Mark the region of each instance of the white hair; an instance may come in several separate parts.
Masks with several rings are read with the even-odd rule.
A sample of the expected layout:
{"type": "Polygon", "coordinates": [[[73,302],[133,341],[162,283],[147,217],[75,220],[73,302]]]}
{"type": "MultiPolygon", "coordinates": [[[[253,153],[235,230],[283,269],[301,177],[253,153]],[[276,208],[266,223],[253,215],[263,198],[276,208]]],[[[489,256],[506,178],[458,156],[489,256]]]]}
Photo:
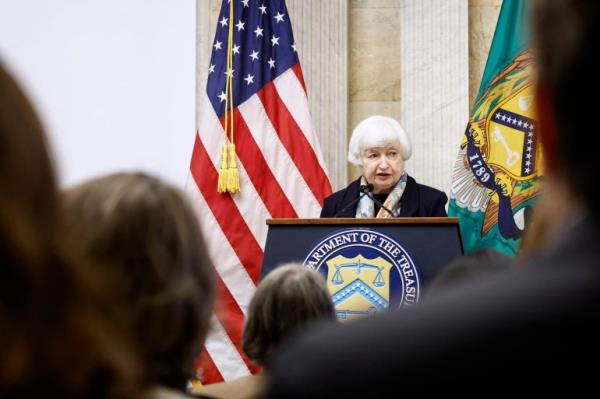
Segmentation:
{"type": "Polygon", "coordinates": [[[392,118],[378,115],[366,118],[355,127],[352,134],[349,145],[348,160],[355,165],[362,165],[361,155],[366,149],[377,147],[386,147],[396,142],[400,142],[400,153],[404,161],[408,160],[411,155],[411,143],[408,136],[398,122],[392,118]]]}

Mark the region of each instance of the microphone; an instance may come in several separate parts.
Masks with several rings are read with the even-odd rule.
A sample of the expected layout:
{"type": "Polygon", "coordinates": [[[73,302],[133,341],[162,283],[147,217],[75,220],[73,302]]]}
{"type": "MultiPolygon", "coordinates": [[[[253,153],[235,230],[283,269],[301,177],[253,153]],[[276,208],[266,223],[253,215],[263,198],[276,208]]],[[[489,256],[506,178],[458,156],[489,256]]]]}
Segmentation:
{"type": "Polygon", "coordinates": [[[368,184],[360,186],[360,192],[363,193],[368,192],[372,192],[374,189],[374,185],[370,183],[368,183],[368,184]]]}
{"type": "Polygon", "coordinates": [[[359,186],[359,192],[362,194],[335,214],[333,217],[338,217],[342,213],[351,207],[365,196],[368,196],[375,203],[393,217],[397,216],[390,210],[386,207],[372,195],[374,189],[374,185],[370,183],[365,184],[359,186]]]}
{"type": "Polygon", "coordinates": [[[360,185],[359,192],[360,190],[361,195],[352,201],[339,211],[332,217],[336,218],[337,217],[345,211],[350,208],[359,201],[366,195],[368,195],[370,191],[374,188],[372,184],[369,184],[365,185],[360,185]]]}

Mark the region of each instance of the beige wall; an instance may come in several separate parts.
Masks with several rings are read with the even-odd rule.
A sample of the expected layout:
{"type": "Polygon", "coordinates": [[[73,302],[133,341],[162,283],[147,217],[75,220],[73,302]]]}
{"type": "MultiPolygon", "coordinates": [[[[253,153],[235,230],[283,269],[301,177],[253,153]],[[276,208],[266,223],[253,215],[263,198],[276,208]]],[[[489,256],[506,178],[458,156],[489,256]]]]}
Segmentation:
{"type": "Polygon", "coordinates": [[[496,23],[502,2],[502,0],[469,0],[469,85],[470,109],[479,88],[479,84],[485,67],[485,64],[493,36],[496,23]]]}
{"type": "MultiPolygon", "coordinates": [[[[349,92],[348,139],[353,128],[365,117],[375,114],[379,114],[389,116],[399,120],[401,111],[400,64],[400,56],[401,52],[400,39],[401,0],[349,0],[348,32],[349,50],[349,92]]],[[[360,173],[357,168],[349,163],[348,176],[349,181],[356,179],[360,173]]]]}

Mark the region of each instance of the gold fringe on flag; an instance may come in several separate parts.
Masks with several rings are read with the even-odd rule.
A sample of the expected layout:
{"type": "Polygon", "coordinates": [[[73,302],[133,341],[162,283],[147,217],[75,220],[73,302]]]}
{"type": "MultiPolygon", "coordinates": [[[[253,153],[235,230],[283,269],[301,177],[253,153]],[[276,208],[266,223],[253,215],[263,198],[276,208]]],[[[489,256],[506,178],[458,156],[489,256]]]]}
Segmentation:
{"type": "Polygon", "coordinates": [[[220,166],[218,178],[218,186],[217,190],[219,193],[223,193],[227,192],[227,185],[229,172],[227,158],[227,143],[226,140],[222,147],[220,166]]]}
{"type": "Polygon", "coordinates": [[[229,144],[229,169],[227,190],[233,194],[240,192],[240,183],[239,172],[237,166],[236,154],[235,149],[235,144],[229,144]]]}
{"type": "Polygon", "coordinates": [[[233,23],[234,20],[233,5],[230,2],[230,14],[228,36],[227,73],[225,95],[226,93],[224,119],[224,139],[222,149],[217,191],[220,193],[226,193],[235,194],[240,192],[240,181],[234,142],[233,99],[233,23]],[[228,142],[228,133],[230,133],[230,137],[228,142]]]}

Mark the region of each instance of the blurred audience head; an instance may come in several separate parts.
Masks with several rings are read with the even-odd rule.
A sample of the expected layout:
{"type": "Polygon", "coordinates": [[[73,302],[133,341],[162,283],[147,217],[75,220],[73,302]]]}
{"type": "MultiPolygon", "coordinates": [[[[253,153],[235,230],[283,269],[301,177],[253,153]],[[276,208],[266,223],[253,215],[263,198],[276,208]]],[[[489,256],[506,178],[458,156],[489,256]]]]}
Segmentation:
{"type": "Polygon", "coordinates": [[[93,179],[65,192],[64,199],[72,231],[83,243],[85,252],[90,260],[114,288],[122,313],[118,315],[123,327],[133,336],[145,369],[144,377],[146,385],[160,385],[183,390],[188,380],[195,376],[195,361],[201,351],[209,326],[209,319],[213,309],[213,269],[206,252],[201,232],[195,214],[181,192],[156,178],[144,174],[121,173],[93,179]]]}
{"type": "Polygon", "coordinates": [[[0,398],[41,397],[76,398],[130,397],[135,395],[134,376],[137,365],[103,316],[94,296],[93,278],[80,269],[80,265],[67,249],[62,228],[57,186],[41,123],[29,100],[4,67],[0,64],[0,204],[0,348],[0,398]]]}
{"type": "Polygon", "coordinates": [[[600,216],[600,185],[594,183],[600,173],[600,163],[598,159],[596,146],[590,145],[596,130],[590,127],[590,118],[596,113],[596,101],[589,98],[599,92],[599,80],[595,78],[600,67],[600,61],[590,56],[597,51],[597,45],[600,40],[600,2],[592,0],[535,0],[533,4],[533,33],[537,56],[538,79],[536,101],[539,124],[538,130],[541,135],[544,150],[545,166],[549,175],[561,178],[561,183],[568,187],[574,197],[588,208],[597,220],[600,216]]]}
{"type": "Polygon", "coordinates": [[[562,231],[570,224],[577,220],[579,215],[582,213],[578,203],[571,195],[571,191],[559,180],[555,179],[554,176],[549,176],[544,179],[543,186],[543,191],[534,207],[531,222],[526,228],[519,248],[518,257],[519,261],[532,259],[551,246],[552,242],[560,239],[562,231]]]}
{"type": "Polygon", "coordinates": [[[250,304],[243,336],[243,351],[256,363],[267,368],[270,357],[279,344],[313,323],[323,319],[332,321],[336,320],[335,310],[324,279],[318,272],[309,269],[300,264],[290,263],[278,267],[267,275],[259,284],[250,304]]]}
{"type": "Polygon", "coordinates": [[[455,288],[460,285],[484,278],[487,278],[511,268],[513,263],[512,258],[496,250],[487,248],[482,248],[468,254],[463,255],[455,259],[442,269],[438,274],[431,282],[427,288],[427,295],[435,294],[446,290],[455,288]]]}

